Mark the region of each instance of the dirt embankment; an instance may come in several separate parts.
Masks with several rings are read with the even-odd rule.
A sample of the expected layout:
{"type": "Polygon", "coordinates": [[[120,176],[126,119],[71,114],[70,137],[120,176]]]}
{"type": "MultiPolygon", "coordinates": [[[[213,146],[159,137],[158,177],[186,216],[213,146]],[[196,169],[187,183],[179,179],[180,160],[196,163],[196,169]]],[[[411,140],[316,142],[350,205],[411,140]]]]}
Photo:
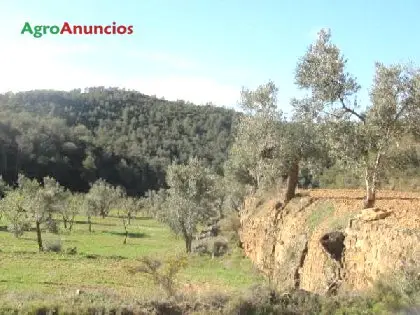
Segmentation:
{"type": "Polygon", "coordinates": [[[251,197],[246,203],[241,215],[242,228],[240,234],[245,252],[258,267],[272,279],[282,289],[294,287],[323,294],[339,289],[344,290],[362,290],[367,288],[382,275],[420,262],[420,193],[407,193],[391,191],[379,191],[376,209],[362,210],[364,192],[356,190],[314,190],[292,200],[284,209],[278,199],[263,200],[251,197]]]}

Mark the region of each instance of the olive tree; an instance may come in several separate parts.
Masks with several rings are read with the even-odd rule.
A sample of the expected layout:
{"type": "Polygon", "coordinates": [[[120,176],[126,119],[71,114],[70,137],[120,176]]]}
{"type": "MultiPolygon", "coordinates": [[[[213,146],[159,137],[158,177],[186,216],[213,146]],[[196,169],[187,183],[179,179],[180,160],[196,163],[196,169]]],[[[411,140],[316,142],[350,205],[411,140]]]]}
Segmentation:
{"type": "Polygon", "coordinates": [[[328,154],[327,147],[321,133],[322,126],[308,122],[309,121],[292,116],[292,120],[282,124],[280,128],[278,143],[278,158],[280,161],[280,168],[286,175],[286,188],[284,200],[287,204],[295,195],[299,177],[299,172],[303,167],[315,173],[320,171],[326,163],[328,159],[328,154]]]}
{"type": "Polygon", "coordinates": [[[229,160],[226,166],[230,173],[234,173],[239,181],[252,186],[256,189],[273,185],[281,178],[286,177],[285,203],[294,197],[298,182],[299,171],[302,163],[310,164],[317,160],[324,158],[326,150],[322,140],[317,131],[316,125],[296,116],[290,121],[286,120],[276,105],[278,89],[271,80],[267,84],[259,86],[255,91],[243,90],[241,94],[241,104],[246,113],[240,119],[236,130],[234,142],[230,153],[229,160]]]}
{"type": "Polygon", "coordinates": [[[70,231],[71,231],[74,224],[74,220],[76,215],[80,213],[84,210],[86,209],[86,199],[85,199],[83,194],[79,193],[72,193],[67,196],[66,204],[60,209],[60,212],[63,220],[64,228],[69,230],[70,231]]]}
{"type": "Polygon", "coordinates": [[[192,240],[198,224],[204,223],[215,214],[213,203],[212,188],[214,185],[214,175],[208,168],[204,167],[200,161],[196,158],[191,158],[186,165],[171,164],[167,170],[167,183],[170,187],[167,191],[167,196],[163,207],[159,214],[159,218],[168,224],[171,229],[177,234],[180,234],[184,239],[187,253],[191,253],[192,240]]]}
{"type": "Polygon", "coordinates": [[[296,68],[296,82],[299,87],[310,91],[310,101],[296,104],[295,111],[310,114],[316,119],[324,121],[329,127],[329,138],[331,152],[343,166],[359,169],[364,176],[366,188],[365,208],[374,206],[377,188],[380,181],[379,175],[386,165],[382,162],[389,152],[389,148],[407,132],[419,134],[420,102],[420,70],[410,65],[403,65],[397,64],[387,66],[381,63],[375,63],[375,75],[370,93],[370,104],[366,105],[364,110],[360,110],[357,97],[361,87],[353,76],[346,71],[347,60],[336,45],[331,42],[331,32],[324,29],[319,32],[317,40],[309,46],[305,54],[299,61],[296,68]]]}
{"type": "Polygon", "coordinates": [[[42,187],[38,181],[34,179],[30,179],[22,175],[18,175],[18,189],[24,200],[23,204],[23,208],[28,214],[28,215],[35,223],[37,238],[37,240],[39,251],[43,251],[43,247],[41,231],[41,224],[45,222],[47,218],[46,206],[49,201],[46,202],[45,196],[42,191],[42,187]]]}
{"type": "Polygon", "coordinates": [[[143,203],[146,210],[147,214],[153,217],[158,217],[160,213],[164,210],[164,205],[168,194],[166,189],[160,188],[162,189],[156,190],[158,191],[151,190],[147,191],[144,198],[142,199],[142,203],[143,203]]]}
{"type": "Polygon", "coordinates": [[[119,215],[122,221],[125,232],[125,237],[123,243],[124,244],[126,244],[128,235],[128,227],[131,223],[131,219],[138,209],[140,204],[138,199],[137,199],[133,197],[127,196],[124,194],[120,199],[118,206],[122,211],[119,215]]]}
{"type": "Polygon", "coordinates": [[[19,189],[8,191],[4,198],[0,200],[0,210],[3,215],[4,219],[8,224],[8,231],[12,233],[17,238],[21,237],[25,231],[29,229],[31,221],[28,213],[25,208],[25,200],[24,196],[19,189]]]}
{"type": "Polygon", "coordinates": [[[44,205],[44,210],[47,216],[46,221],[48,227],[51,232],[58,232],[58,226],[53,216],[59,213],[66,207],[68,195],[71,194],[52,177],[43,177],[43,189],[39,191],[42,196],[43,201],[44,205]]]}
{"type": "Polygon", "coordinates": [[[17,236],[21,235],[25,229],[29,227],[30,222],[34,222],[36,228],[37,240],[39,251],[43,251],[43,247],[41,231],[41,225],[47,222],[52,216],[63,204],[64,188],[59,185],[54,179],[47,177],[43,179],[44,185],[42,186],[37,180],[28,178],[19,173],[17,187],[13,190],[9,190],[4,198],[1,202],[1,208],[5,213],[11,226],[12,232],[17,236]]]}
{"type": "Polygon", "coordinates": [[[242,89],[240,105],[244,112],[235,127],[233,144],[229,153],[229,161],[228,166],[235,174],[238,180],[244,184],[252,187],[256,190],[265,186],[270,185],[281,175],[279,167],[279,161],[276,157],[276,152],[278,140],[278,126],[281,119],[281,113],[277,108],[277,95],[278,89],[271,80],[268,83],[258,86],[256,90],[242,89]]]}
{"type": "Polygon", "coordinates": [[[93,183],[89,191],[85,196],[87,204],[85,210],[88,218],[89,230],[90,233],[92,230],[92,226],[91,217],[93,216],[100,215],[103,219],[107,216],[112,208],[118,201],[122,194],[121,188],[112,186],[103,179],[99,179],[93,183]]]}
{"type": "Polygon", "coordinates": [[[228,210],[232,210],[236,212],[239,212],[242,206],[246,196],[248,192],[247,186],[242,182],[244,181],[239,180],[240,174],[241,169],[236,168],[231,165],[231,159],[228,159],[224,165],[224,191],[225,195],[224,202],[224,209],[228,210]]]}
{"type": "Polygon", "coordinates": [[[9,224],[8,229],[17,237],[21,236],[25,230],[27,230],[30,226],[31,222],[35,221],[36,223],[37,238],[40,251],[42,251],[42,243],[40,227],[41,222],[43,221],[44,215],[43,201],[40,195],[41,185],[35,180],[31,180],[20,174],[18,176],[18,184],[15,189],[7,190],[4,197],[1,201],[1,208],[7,221],[9,224]]]}

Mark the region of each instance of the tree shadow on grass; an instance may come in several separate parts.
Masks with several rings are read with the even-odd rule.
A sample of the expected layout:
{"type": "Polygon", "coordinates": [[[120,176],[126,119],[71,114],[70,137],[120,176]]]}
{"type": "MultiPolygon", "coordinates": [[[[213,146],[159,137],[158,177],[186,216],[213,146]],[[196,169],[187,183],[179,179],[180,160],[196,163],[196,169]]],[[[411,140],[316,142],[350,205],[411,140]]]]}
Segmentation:
{"type": "MultiPolygon", "coordinates": [[[[92,226],[98,225],[98,226],[102,225],[103,226],[117,226],[117,224],[116,223],[112,223],[96,222],[92,222],[92,226]]],[[[82,224],[86,225],[89,224],[88,221],[84,221],[78,220],[76,221],[74,221],[74,223],[75,225],[82,224]]]]}
{"type": "MultiPolygon", "coordinates": [[[[145,233],[141,232],[129,232],[127,235],[129,239],[130,238],[146,238],[150,237],[145,233]]],[[[125,232],[107,231],[105,231],[101,233],[105,233],[114,235],[123,236],[123,238],[126,234],[125,232]]]]}
{"type": "Polygon", "coordinates": [[[31,241],[36,241],[36,237],[35,237],[22,236],[18,238],[16,239],[31,241]]]}
{"type": "MultiPolygon", "coordinates": [[[[153,217],[145,216],[141,216],[135,217],[134,215],[131,219],[132,223],[134,221],[150,220],[154,218],[153,217]]],[[[106,217],[112,218],[121,219],[121,216],[115,215],[109,215],[106,217]]]]}
{"type": "Polygon", "coordinates": [[[0,226],[0,232],[8,232],[7,227],[8,226],[0,226]]]}
{"type": "Polygon", "coordinates": [[[33,259],[33,255],[39,253],[39,251],[35,250],[19,250],[15,251],[6,251],[2,253],[5,253],[15,255],[23,255],[18,257],[21,259],[33,259]]]}

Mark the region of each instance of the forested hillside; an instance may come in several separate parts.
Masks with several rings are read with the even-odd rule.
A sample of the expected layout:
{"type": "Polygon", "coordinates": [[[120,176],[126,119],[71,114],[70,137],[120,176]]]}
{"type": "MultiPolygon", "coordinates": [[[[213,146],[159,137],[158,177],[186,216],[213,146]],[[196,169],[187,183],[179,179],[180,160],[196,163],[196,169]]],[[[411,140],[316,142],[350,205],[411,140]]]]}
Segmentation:
{"type": "Polygon", "coordinates": [[[141,195],[149,189],[154,190],[165,186],[165,168],[172,162],[185,163],[191,155],[197,157],[219,172],[227,156],[227,150],[232,140],[231,131],[236,115],[235,111],[209,105],[199,106],[181,101],[171,102],[137,92],[114,88],[95,87],[84,90],[62,91],[41,90],[0,95],[0,139],[1,143],[0,172],[8,183],[15,182],[19,172],[40,180],[45,176],[52,176],[63,185],[75,191],[87,191],[89,184],[100,177],[113,184],[124,186],[129,194],[141,195]]]}

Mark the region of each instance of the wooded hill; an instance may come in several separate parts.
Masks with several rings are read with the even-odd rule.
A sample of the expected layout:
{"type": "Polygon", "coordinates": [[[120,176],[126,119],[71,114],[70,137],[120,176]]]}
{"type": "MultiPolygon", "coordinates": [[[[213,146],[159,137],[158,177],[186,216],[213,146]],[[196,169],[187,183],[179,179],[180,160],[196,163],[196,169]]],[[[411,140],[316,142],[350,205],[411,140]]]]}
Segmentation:
{"type": "Polygon", "coordinates": [[[185,163],[191,155],[203,160],[217,172],[222,172],[222,166],[227,157],[228,149],[232,141],[232,128],[237,113],[233,110],[209,105],[198,106],[182,101],[173,102],[132,91],[115,88],[93,87],[82,90],[66,91],[40,90],[25,92],[0,94],[0,172],[7,183],[14,183],[19,172],[39,180],[46,176],[52,176],[61,184],[74,191],[88,191],[89,183],[101,178],[114,185],[120,185],[126,188],[128,195],[143,195],[146,191],[165,187],[165,169],[172,162],[185,163]]]}
{"type": "MultiPolygon", "coordinates": [[[[123,186],[129,195],[143,196],[147,191],[167,188],[165,181],[166,169],[170,163],[186,163],[190,157],[197,157],[217,173],[221,174],[234,140],[234,129],[242,114],[230,109],[209,105],[199,106],[183,101],[169,101],[133,91],[115,88],[92,87],[84,90],[73,90],[69,92],[49,90],[38,90],[26,92],[0,94],[0,174],[7,183],[15,184],[19,173],[41,181],[46,175],[55,178],[60,184],[73,191],[86,192],[94,181],[101,178],[113,185],[123,186]]],[[[399,149],[389,156],[386,163],[405,167],[389,167],[381,183],[389,188],[417,190],[420,186],[418,179],[420,168],[420,147],[417,141],[407,139],[399,142],[399,149]]],[[[325,162],[320,176],[314,178],[307,168],[300,169],[300,185],[317,184],[325,188],[356,188],[364,184],[363,179],[350,170],[345,171],[336,164],[337,160],[330,155],[325,162]]],[[[297,137],[302,141],[302,133],[298,131],[297,137]]],[[[246,151],[248,146],[239,145],[246,151]]]]}

